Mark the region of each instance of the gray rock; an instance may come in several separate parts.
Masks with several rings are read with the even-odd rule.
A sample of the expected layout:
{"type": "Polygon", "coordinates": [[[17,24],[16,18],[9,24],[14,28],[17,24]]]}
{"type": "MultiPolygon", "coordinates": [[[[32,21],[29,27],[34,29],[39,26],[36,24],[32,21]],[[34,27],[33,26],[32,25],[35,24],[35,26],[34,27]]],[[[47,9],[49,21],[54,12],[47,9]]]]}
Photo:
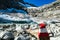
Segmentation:
{"type": "Polygon", "coordinates": [[[0,33],[2,34],[1,37],[3,39],[7,39],[5,40],[9,39],[14,38],[14,37],[13,33],[5,31],[0,33]]]}

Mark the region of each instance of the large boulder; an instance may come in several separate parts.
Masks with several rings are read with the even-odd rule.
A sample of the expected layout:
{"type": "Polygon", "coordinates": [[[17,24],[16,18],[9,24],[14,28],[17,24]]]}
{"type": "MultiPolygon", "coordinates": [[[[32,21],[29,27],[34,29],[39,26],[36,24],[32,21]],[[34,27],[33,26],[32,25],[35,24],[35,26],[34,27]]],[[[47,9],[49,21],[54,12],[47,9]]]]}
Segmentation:
{"type": "Polygon", "coordinates": [[[4,31],[0,33],[0,38],[3,39],[7,40],[14,39],[14,37],[13,33],[6,31],[4,31]]]}

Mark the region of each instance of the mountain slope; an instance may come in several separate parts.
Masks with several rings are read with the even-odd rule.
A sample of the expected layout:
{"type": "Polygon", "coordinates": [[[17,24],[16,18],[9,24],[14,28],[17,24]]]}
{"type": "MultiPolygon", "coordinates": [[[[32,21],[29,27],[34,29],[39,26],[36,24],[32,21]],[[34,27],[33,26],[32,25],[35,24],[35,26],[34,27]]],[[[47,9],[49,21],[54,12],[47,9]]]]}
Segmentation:
{"type": "MultiPolygon", "coordinates": [[[[56,1],[49,4],[46,4],[46,5],[40,7],[31,7],[31,8],[28,8],[29,15],[32,15],[33,17],[42,17],[43,18],[43,17],[46,17],[50,15],[58,14],[57,13],[60,14],[59,10],[60,10],[60,2],[59,1],[56,1]],[[58,11],[58,12],[57,11],[58,11]],[[56,12],[56,13],[55,13],[56,12]],[[59,12],[59,13],[58,12],[59,12]]],[[[58,15],[55,15],[58,16],[58,15]]],[[[53,17],[53,16],[50,16],[53,17]]]]}

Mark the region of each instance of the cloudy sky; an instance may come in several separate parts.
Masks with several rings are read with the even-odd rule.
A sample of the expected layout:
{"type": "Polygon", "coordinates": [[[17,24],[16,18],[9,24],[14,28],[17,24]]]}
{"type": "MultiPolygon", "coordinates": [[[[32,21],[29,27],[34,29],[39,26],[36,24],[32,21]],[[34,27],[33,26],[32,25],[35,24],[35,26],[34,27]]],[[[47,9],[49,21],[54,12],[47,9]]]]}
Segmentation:
{"type": "Polygon", "coordinates": [[[57,0],[23,0],[25,1],[36,5],[39,6],[50,3],[55,1],[57,0]]]}

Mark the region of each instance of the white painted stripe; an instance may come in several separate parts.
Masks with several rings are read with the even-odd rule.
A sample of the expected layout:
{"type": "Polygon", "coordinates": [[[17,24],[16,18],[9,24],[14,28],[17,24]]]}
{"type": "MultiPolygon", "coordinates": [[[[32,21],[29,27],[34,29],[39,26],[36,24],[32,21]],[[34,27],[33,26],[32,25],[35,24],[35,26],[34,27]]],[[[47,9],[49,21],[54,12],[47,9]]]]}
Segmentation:
{"type": "Polygon", "coordinates": [[[38,30],[40,31],[38,32],[43,33],[47,33],[48,32],[46,28],[43,28],[38,30]]]}

